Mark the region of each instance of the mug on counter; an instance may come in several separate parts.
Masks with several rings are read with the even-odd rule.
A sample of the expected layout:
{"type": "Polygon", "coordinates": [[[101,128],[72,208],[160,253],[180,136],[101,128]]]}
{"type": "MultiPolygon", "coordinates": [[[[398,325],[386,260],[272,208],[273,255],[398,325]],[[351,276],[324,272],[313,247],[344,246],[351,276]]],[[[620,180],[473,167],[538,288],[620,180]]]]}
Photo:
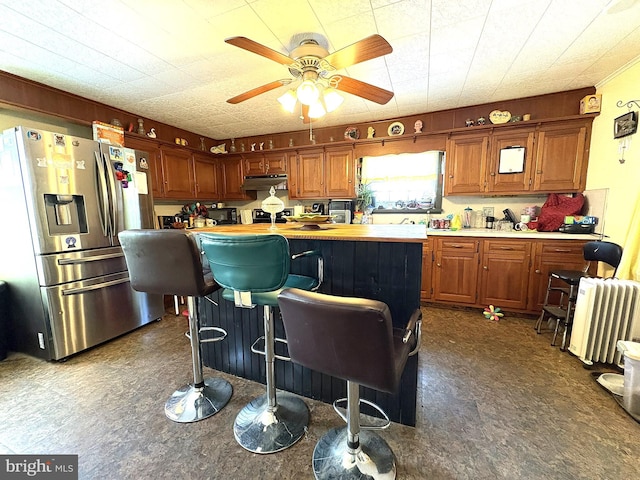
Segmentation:
{"type": "Polygon", "coordinates": [[[209,227],[215,226],[218,223],[213,219],[208,218],[206,219],[205,220],[206,226],[209,227]]]}

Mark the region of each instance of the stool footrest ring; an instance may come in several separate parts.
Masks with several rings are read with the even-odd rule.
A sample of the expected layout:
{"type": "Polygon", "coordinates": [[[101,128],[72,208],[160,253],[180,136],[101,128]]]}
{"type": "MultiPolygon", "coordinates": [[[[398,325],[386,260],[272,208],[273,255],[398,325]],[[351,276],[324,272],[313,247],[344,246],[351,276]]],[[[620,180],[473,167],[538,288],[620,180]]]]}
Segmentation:
{"type": "MultiPolygon", "coordinates": [[[[366,404],[381,414],[383,418],[360,414],[360,428],[363,430],[382,430],[388,428],[391,423],[389,418],[382,408],[376,404],[367,400],[360,398],[359,400],[359,404],[366,404]],[[363,419],[368,420],[375,419],[381,422],[381,424],[375,424],[361,421],[363,419]]],[[[333,407],[337,414],[347,423],[347,414],[341,410],[345,409],[346,412],[346,407],[340,407],[339,404],[347,404],[347,398],[341,398],[335,400],[333,403],[333,407]]]]}
{"type": "Polygon", "coordinates": [[[227,334],[226,330],[220,327],[209,326],[205,327],[201,327],[199,331],[200,335],[204,332],[216,332],[222,335],[215,336],[208,338],[200,338],[200,343],[208,343],[217,342],[222,340],[226,338],[227,334]]]}
{"type": "MultiPolygon", "coordinates": [[[[259,343],[264,342],[265,338],[264,336],[259,336],[256,340],[251,346],[251,352],[264,356],[267,355],[264,348],[261,350],[256,347],[259,343]]],[[[291,361],[290,357],[274,354],[274,358],[285,361],[291,361]]],[[[274,341],[282,344],[289,345],[286,339],[276,337],[274,341]]]]}

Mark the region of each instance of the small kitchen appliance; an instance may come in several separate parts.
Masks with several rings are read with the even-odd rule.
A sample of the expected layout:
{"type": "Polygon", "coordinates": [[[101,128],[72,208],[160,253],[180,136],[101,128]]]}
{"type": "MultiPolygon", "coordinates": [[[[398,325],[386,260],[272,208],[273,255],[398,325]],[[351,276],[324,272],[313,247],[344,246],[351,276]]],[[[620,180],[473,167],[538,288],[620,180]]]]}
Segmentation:
{"type": "Polygon", "coordinates": [[[353,218],[353,211],[354,205],[352,200],[330,200],[329,205],[329,215],[332,215],[334,223],[339,223],[350,224],[353,218]]]}
{"type": "Polygon", "coordinates": [[[208,218],[214,220],[217,225],[237,224],[238,220],[237,209],[230,207],[210,209],[207,212],[208,218]]]}
{"type": "MultiPolygon", "coordinates": [[[[253,209],[253,223],[271,223],[271,214],[261,209],[253,209]]],[[[287,207],[281,212],[276,212],[276,218],[275,223],[286,223],[286,217],[293,217],[294,213],[294,208],[287,207]]]]}

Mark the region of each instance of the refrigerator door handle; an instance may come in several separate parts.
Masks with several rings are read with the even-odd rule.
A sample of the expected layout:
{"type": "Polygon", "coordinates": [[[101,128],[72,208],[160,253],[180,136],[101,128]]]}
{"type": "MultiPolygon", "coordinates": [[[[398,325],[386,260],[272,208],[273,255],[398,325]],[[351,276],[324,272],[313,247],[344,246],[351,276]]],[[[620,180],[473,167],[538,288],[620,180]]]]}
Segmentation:
{"type": "Polygon", "coordinates": [[[73,288],[62,290],[62,296],[76,295],[116,285],[128,282],[130,281],[129,277],[119,279],[85,287],[73,288]]]}
{"type": "Polygon", "coordinates": [[[114,176],[113,172],[110,169],[110,163],[103,153],[103,161],[106,168],[106,178],[108,181],[110,194],[109,195],[111,203],[110,202],[111,208],[110,222],[111,234],[116,237],[118,232],[117,227],[117,222],[118,210],[116,188],[114,176]]]}
{"type": "Polygon", "coordinates": [[[122,253],[114,253],[110,254],[100,255],[90,257],[82,258],[73,258],[61,259],[57,261],[58,265],[70,265],[81,264],[91,262],[123,257],[125,255],[122,253]]]}
{"type": "Polygon", "coordinates": [[[108,236],[108,229],[107,220],[109,216],[109,205],[106,181],[105,176],[105,167],[99,152],[95,151],[95,155],[98,173],[97,178],[99,197],[98,195],[100,220],[100,221],[104,237],[108,236]]]}

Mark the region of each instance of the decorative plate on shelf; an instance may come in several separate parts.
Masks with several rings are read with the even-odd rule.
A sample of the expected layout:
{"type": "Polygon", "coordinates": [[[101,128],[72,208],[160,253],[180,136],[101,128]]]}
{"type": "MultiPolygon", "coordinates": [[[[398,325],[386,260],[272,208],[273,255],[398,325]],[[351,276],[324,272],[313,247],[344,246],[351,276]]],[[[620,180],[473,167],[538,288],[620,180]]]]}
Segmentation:
{"type": "Polygon", "coordinates": [[[359,139],[360,135],[359,129],[356,127],[349,127],[345,130],[344,137],[344,138],[348,140],[351,139],[359,139]]]}
{"type": "Polygon", "coordinates": [[[394,122],[389,126],[388,131],[388,135],[391,136],[395,136],[402,135],[404,132],[404,125],[400,122],[394,122]]]}
{"type": "Polygon", "coordinates": [[[501,124],[509,122],[511,118],[511,114],[509,111],[505,111],[493,110],[489,115],[489,120],[494,124],[501,124]]]}

